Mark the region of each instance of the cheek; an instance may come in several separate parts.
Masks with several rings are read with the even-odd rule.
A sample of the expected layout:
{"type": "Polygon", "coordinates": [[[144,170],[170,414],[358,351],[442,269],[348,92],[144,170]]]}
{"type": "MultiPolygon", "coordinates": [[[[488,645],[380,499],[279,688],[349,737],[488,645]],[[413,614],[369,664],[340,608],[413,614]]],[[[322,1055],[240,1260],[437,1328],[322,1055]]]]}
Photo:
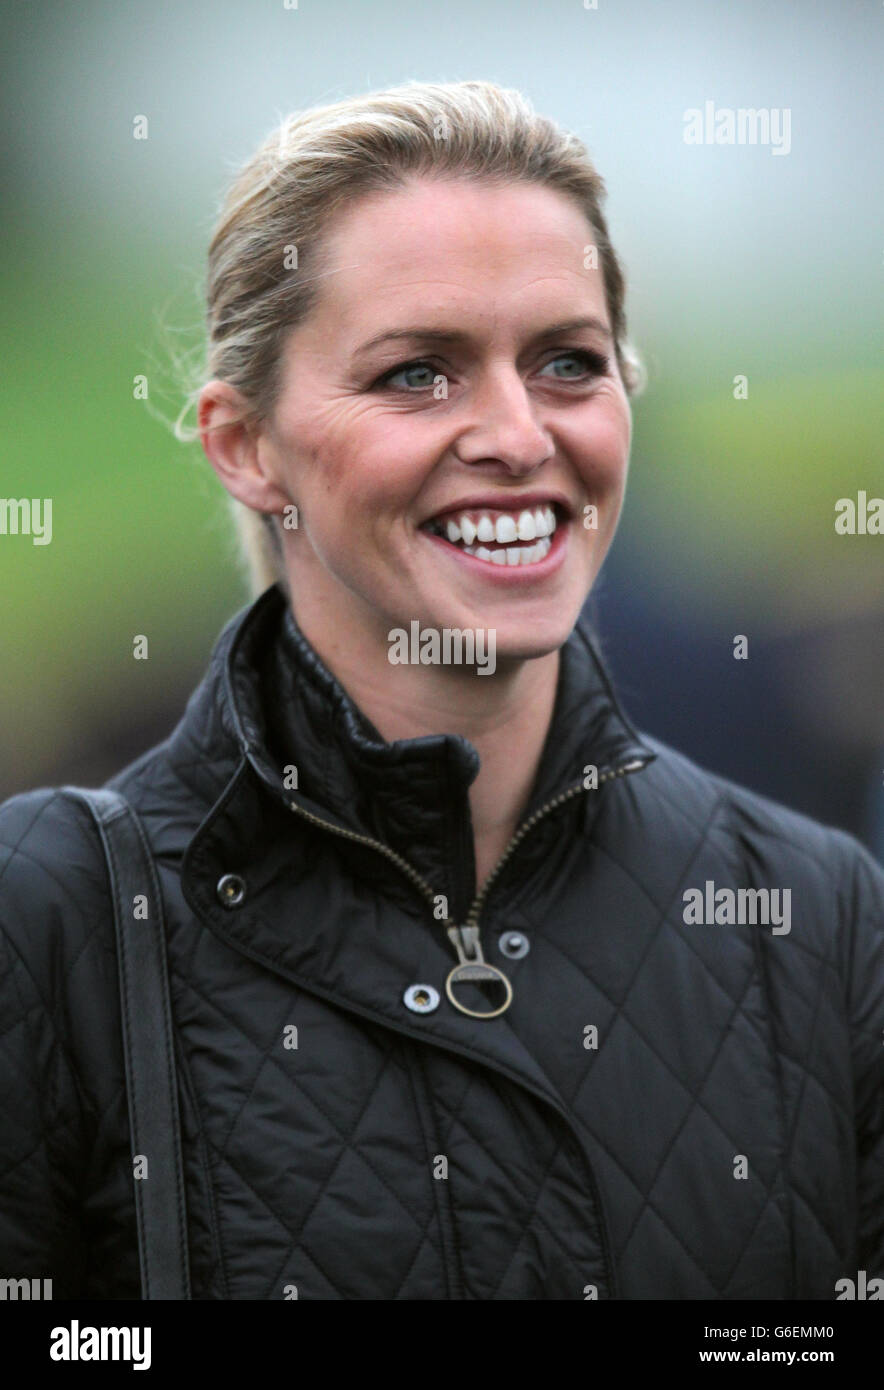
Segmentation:
{"type": "Polygon", "coordinates": [[[305,463],[300,471],[305,493],[336,500],[339,514],[398,512],[420,486],[421,440],[419,431],[409,429],[408,422],[402,419],[357,416],[311,432],[308,438],[303,437],[300,453],[305,463]]]}
{"type": "Polygon", "coordinates": [[[420,483],[416,448],[402,448],[398,431],[373,420],[371,429],[364,420],[351,427],[329,428],[302,441],[297,455],[300,486],[293,479],[292,492],[302,511],[301,529],[320,564],[346,586],[365,595],[375,592],[406,537],[402,518],[409,514],[420,483]]]}
{"type": "Polygon", "coordinates": [[[570,442],[571,457],[575,460],[587,489],[597,494],[618,492],[624,487],[628,465],[631,434],[631,421],[629,412],[613,401],[609,404],[600,402],[582,429],[578,426],[570,442]]]}

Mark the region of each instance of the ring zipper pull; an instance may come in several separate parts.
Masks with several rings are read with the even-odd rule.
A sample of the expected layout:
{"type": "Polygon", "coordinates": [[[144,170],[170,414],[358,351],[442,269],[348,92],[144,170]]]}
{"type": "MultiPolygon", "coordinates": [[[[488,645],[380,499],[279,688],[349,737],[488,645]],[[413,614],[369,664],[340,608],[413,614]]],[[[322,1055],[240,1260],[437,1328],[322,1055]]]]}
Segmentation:
{"type": "Polygon", "coordinates": [[[453,967],[447,978],[445,987],[447,996],[452,1005],[461,1012],[474,1018],[487,1019],[497,1017],[509,1007],[513,997],[512,986],[507,976],[497,967],[486,962],[483,955],[478,926],[459,926],[453,925],[447,928],[448,935],[457,952],[459,964],[453,967]],[[483,1012],[471,1009],[459,1002],[453,992],[454,986],[463,983],[479,983],[493,981],[503,985],[506,995],[503,1003],[495,1009],[483,1012]]]}

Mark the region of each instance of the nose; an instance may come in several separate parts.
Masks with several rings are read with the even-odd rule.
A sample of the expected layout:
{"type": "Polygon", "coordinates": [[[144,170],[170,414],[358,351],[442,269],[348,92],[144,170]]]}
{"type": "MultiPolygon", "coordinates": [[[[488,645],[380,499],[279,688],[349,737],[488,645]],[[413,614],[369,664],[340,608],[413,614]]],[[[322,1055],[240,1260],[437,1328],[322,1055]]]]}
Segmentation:
{"type": "Polygon", "coordinates": [[[453,452],[465,463],[473,465],[487,463],[503,464],[513,476],[523,476],[535,470],[555,454],[555,447],[549,433],[538,420],[535,407],[521,377],[514,367],[500,367],[485,374],[471,401],[471,422],[462,432],[453,452]]]}

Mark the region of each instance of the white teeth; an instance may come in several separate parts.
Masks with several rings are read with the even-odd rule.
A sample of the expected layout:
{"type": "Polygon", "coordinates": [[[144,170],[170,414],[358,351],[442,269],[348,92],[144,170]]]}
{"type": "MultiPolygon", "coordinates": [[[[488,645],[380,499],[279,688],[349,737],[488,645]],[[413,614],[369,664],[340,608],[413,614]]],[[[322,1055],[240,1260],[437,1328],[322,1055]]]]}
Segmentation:
{"type": "Polygon", "coordinates": [[[535,539],[537,534],[535,519],[531,511],[525,510],[520,515],[518,521],[518,539],[525,541],[531,541],[535,539]]]}
{"type": "Polygon", "coordinates": [[[429,527],[437,534],[444,535],[453,543],[473,544],[476,540],[506,545],[515,540],[529,541],[552,535],[556,528],[557,520],[554,509],[550,506],[524,510],[519,513],[501,513],[494,519],[488,514],[483,512],[475,522],[468,514],[463,513],[456,517],[451,516],[444,522],[431,522],[429,527]]]}
{"type": "Polygon", "coordinates": [[[507,514],[504,514],[497,518],[495,525],[495,538],[498,544],[505,544],[517,540],[517,530],[516,523],[512,516],[507,514]]]}
{"type": "Polygon", "coordinates": [[[466,553],[493,564],[511,567],[535,564],[543,560],[549,552],[557,525],[557,516],[552,506],[524,510],[518,514],[500,513],[494,520],[487,514],[481,514],[476,522],[464,512],[455,519],[450,517],[444,522],[430,522],[430,530],[435,534],[446,537],[449,543],[460,546],[466,553]],[[478,542],[495,542],[497,548],[491,550],[478,542]],[[536,545],[510,545],[516,541],[527,542],[535,540],[536,545]]]}
{"type": "Polygon", "coordinates": [[[540,539],[534,546],[509,547],[492,551],[483,546],[463,546],[465,553],[490,563],[511,567],[535,564],[542,560],[549,552],[552,542],[550,537],[540,539]]]}
{"type": "Polygon", "coordinates": [[[550,537],[545,537],[538,541],[536,545],[523,549],[522,554],[523,558],[521,563],[526,564],[537,563],[546,557],[549,551],[552,543],[550,537]]]}

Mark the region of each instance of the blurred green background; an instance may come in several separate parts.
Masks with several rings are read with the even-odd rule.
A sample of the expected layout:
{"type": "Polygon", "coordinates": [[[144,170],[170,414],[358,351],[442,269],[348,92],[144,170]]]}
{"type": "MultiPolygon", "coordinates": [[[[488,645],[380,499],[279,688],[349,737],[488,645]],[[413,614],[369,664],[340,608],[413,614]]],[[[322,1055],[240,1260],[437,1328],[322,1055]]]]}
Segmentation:
{"type": "Polygon", "coordinates": [[[49,781],[99,781],[169,731],[203,670],[220,626],[249,596],[224,498],[198,446],[180,446],[157,416],[175,417],[182,403],[166,347],[199,348],[205,251],[219,198],[231,173],[285,112],[407,80],[482,77],[522,89],[537,107],[583,137],[608,183],[610,232],[628,270],[630,330],[648,365],[651,384],[637,403],[630,483],[622,525],[593,602],[627,709],[649,729],[726,773],[852,830],[877,847],[884,758],[884,537],[836,536],[834,506],[839,496],[884,495],[881,371],[882,188],[878,90],[884,10],[874,3],[605,3],[408,3],[129,3],[5,7],[4,16],[3,446],[0,496],[53,498],[53,543],[0,535],[0,796],[49,781]],[[776,157],[768,147],[685,146],[682,113],[709,100],[720,106],[791,109],[791,153],[776,157]],[[732,660],[733,634],[750,636],[750,663],[732,660]],[[149,636],[150,660],[132,660],[134,635],[149,636]],[[148,376],[149,404],[133,398],[133,377],[148,376]],[[135,116],[149,117],[149,139],[133,140],[135,116]],[[748,400],[733,399],[735,375],[748,375],[748,400]]]}

